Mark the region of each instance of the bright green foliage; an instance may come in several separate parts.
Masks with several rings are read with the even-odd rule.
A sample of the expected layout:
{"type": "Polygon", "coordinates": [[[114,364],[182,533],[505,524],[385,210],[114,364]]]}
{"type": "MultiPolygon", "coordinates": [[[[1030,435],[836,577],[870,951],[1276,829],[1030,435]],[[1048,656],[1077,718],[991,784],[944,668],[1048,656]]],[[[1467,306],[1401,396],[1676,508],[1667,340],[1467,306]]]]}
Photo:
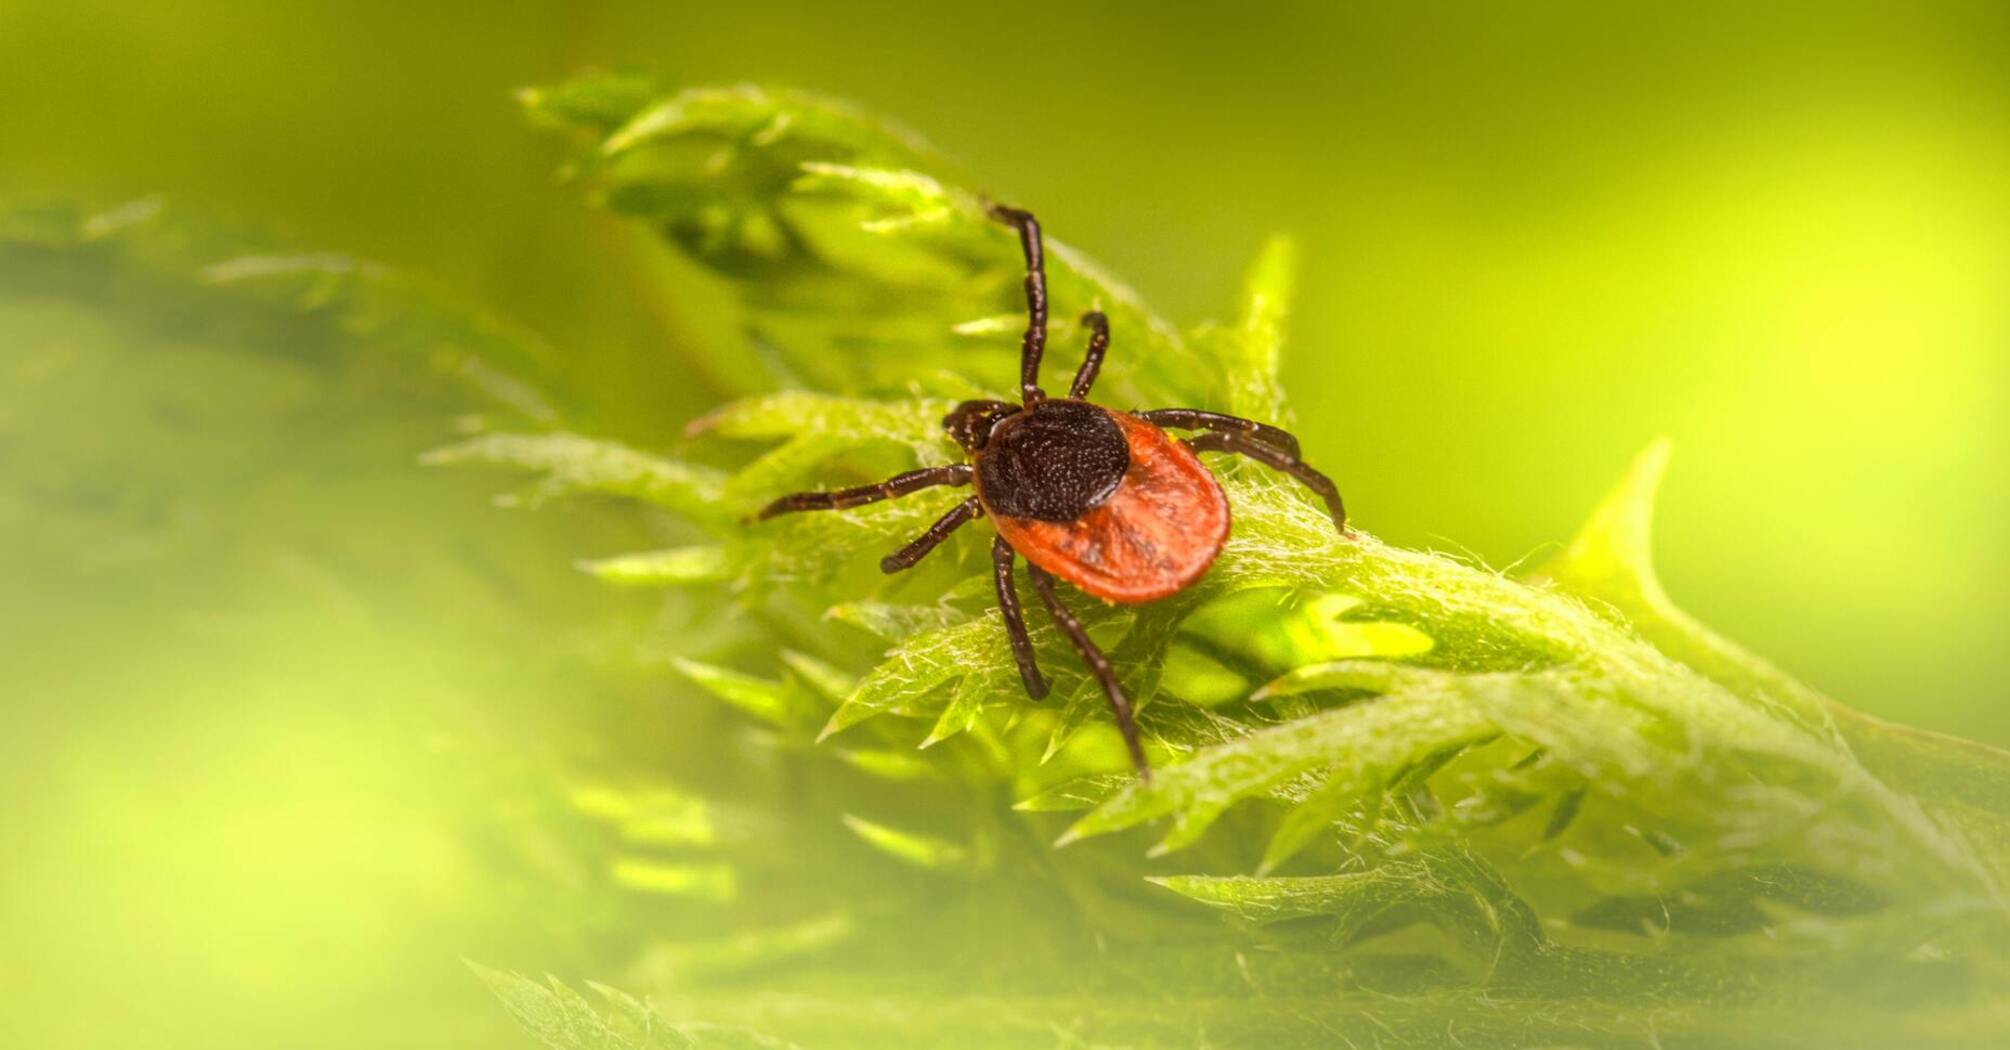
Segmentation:
{"type": "Polygon", "coordinates": [[[721,581],[726,578],[728,563],[724,550],[713,546],[689,546],[663,549],[597,560],[583,560],[579,566],[582,570],[611,583],[633,586],[660,586],[721,581]]]}
{"type": "MultiPolygon", "coordinates": [[[[1667,449],[1655,446],[1556,560],[1529,580],[1335,531],[1307,494],[1251,465],[1219,459],[1236,531],[1215,570],[1183,595],[1125,610],[1070,596],[1139,701],[1156,775],[1129,777],[1093,684],[1037,613],[1033,638],[1057,686],[1046,705],[1022,696],[991,595],[981,524],[902,578],[880,578],[870,566],[959,498],[951,493],[750,525],[737,519],[781,491],[854,482],[956,455],[936,424],[952,399],[1006,390],[1016,373],[1017,247],[916,139],[833,102],[760,88],[704,89],[655,98],[630,80],[592,80],[525,94],[534,116],[582,136],[574,171],[602,206],[646,224],[737,290],[750,354],[734,365],[750,396],[695,423],[690,455],[714,462],[768,444],[733,472],[566,434],[477,436],[431,460],[512,464],[540,474],[534,493],[611,492],[675,511],[698,545],[589,563],[608,580],[710,586],[741,625],[733,634],[662,640],[687,678],[750,717],[779,779],[810,777],[816,804],[764,790],[770,818],[797,831],[725,860],[848,916],[841,938],[872,942],[852,964],[703,987],[643,966],[635,971],[697,1017],[746,1020],[814,1046],[1425,1046],[1647,1045],[1806,1039],[1875,1045],[1902,1032],[1961,1038],[2002,1028],[2010,941],[2010,766],[2001,754],[1864,720],[1718,638],[1674,609],[1652,574],[1646,532],[1667,449]],[[862,844],[922,883],[818,878],[862,844]]],[[[1277,376],[1293,251],[1278,240],[1253,265],[1238,322],[1181,333],[1065,243],[1052,242],[1054,376],[1073,368],[1081,309],[1108,309],[1115,337],[1099,398],[1124,407],[1187,404],[1287,420],[1277,376]]],[[[490,976],[515,1014],[554,1047],[714,1044],[626,1042],[571,992],[490,976]]]]}
{"type": "Polygon", "coordinates": [[[490,433],[427,454],[422,461],[435,466],[477,463],[506,464],[534,468],[542,473],[538,484],[526,495],[503,501],[507,505],[536,506],[557,495],[586,492],[624,496],[674,509],[700,514],[713,513],[722,495],[722,485],[714,471],[646,455],[614,443],[596,441],[568,433],[556,432],[540,435],[490,433]]]}

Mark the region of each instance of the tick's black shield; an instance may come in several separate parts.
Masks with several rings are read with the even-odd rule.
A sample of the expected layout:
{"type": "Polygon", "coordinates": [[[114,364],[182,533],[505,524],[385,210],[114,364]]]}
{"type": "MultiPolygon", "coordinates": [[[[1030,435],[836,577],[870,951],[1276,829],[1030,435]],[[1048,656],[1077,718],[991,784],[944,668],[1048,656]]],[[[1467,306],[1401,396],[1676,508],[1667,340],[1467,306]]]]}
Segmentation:
{"type": "Polygon", "coordinates": [[[977,464],[978,482],[987,508],[995,514],[1053,522],[1071,522],[1105,501],[1123,480],[1131,458],[1122,432],[1105,409],[1082,401],[1049,399],[999,424],[977,464]]]}

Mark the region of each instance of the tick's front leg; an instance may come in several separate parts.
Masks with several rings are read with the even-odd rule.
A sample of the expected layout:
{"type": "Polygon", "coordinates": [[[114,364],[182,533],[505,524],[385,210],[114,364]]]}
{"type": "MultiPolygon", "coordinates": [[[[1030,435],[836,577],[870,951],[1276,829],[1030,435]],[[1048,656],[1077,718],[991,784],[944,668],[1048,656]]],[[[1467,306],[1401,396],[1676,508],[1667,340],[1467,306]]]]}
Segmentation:
{"type": "Polygon", "coordinates": [[[1038,384],[1039,371],[1047,337],[1048,306],[1042,233],[1037,219],[1028,211],[994,203],[988,209],[991,218],[1015,228],[1019,234],[1025,265],[1024,286],[1028,323],[1022,342],[1021,381],[1022,402],[1029,406],[1046,397],[1038,384]]]}
{"type": "Polygon", "coordinates": [[[754,520],[763,520],[784,513],[818,510],[842,509],[901,497],[924,488],[943,485],[958,486],[970,484],[973,471],[966,463],[907,471],[880,483],[822,492],[807,492],[785,495],[773,501],[756,514],[754,520]]]}
{"type": "Polygon", "coordinates": [[[939,545],[956,529],[982,514],[982,506],[978,498],[974,496],[958,504],[931,525],[929,529],[898,551],[882,559],[881,566],[883,572],[891,574],[910,568],[939,545]]]}

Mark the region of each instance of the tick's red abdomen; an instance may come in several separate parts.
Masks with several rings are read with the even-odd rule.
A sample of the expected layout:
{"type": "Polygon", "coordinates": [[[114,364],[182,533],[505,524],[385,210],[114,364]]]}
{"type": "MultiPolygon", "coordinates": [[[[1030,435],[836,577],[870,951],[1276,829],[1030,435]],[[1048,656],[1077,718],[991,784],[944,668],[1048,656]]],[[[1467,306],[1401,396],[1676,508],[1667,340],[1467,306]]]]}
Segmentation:
{"type": "Polygon", "coordinates": [[[1178,592],[1206,573],[1227,540],[1230,524],[1229,508],[1217,481],[1189,448],[1159,428],[1126,413],[1109,412],[1123,433],[1131,458],[1122,482],[1105,501],[1068,523],[1004,516],[991,511],[996,529],[1027,560],[1098,599],[1121,604],[1150,602],[1178,592]]]}

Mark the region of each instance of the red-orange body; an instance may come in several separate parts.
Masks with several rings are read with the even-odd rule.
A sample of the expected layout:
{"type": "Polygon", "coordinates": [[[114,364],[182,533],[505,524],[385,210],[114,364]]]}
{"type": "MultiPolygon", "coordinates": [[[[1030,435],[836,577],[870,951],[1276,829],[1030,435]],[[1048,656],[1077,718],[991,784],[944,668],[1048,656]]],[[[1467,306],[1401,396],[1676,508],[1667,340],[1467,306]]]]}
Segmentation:
{"type": "Polygon", "coordinates": [[[1189,448],[1158,427],[1127,413],[1110,411],[1129,451],[1129,463],[1121,483],[1102,503],[1069,522],[1057,522],[1001,515],[986,507],[1000,536],[1031,563],[1106,602],[1125,604],[1150,602],[1179,592],[1204,574],[1224,547],[1230,530],[1230,510],[1218,482],[1189,448]]]}

